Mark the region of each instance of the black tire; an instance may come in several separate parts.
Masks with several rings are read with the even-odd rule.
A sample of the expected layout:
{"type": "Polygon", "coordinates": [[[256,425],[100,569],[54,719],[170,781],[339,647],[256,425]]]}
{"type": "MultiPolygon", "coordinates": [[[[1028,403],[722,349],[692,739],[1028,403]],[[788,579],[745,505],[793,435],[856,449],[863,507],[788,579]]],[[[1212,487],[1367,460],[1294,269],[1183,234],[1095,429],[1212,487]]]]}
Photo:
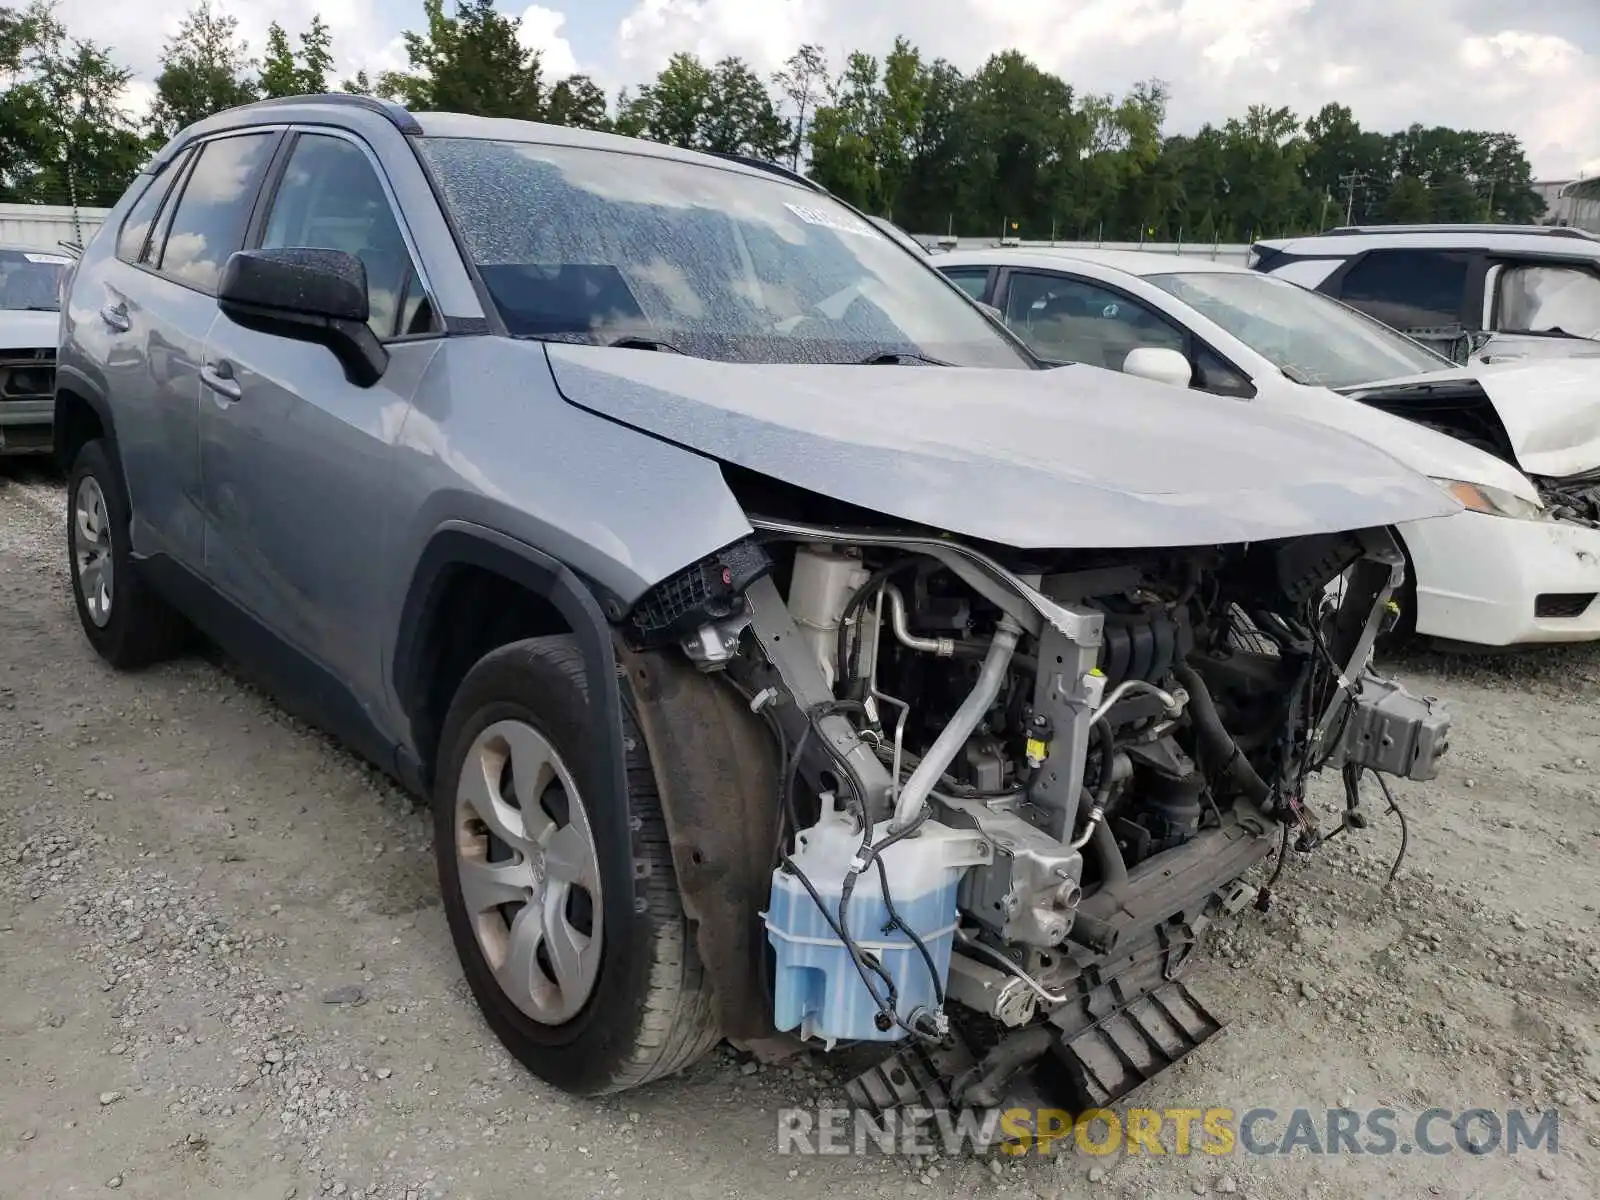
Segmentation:
{"type": "Polygon", "coordinates": [[[512,1054],[537,1076],[571,1094],[593,1097],[629,1089],[687,1068],[721,1040],[710,988],[681,904],[651,761],[625,699],[623,721],[627,752],[628,822],[620,829],[596,805],[584,804],[599,857],[605,919],[598,976],[584,1007],[561,1025],[535,1022],[505,995],[478,943],[460,887],[455,830],[457,786],[467,756],[479,734],[497,721],[522,720],[542,734],[569,768],[581,797],[596,794],[586,749],[587,695],[582,654],[572,636],[522,640],[490,652],[471,669],[457,691],[445,720],[434,797],[436,857],[448,924],[468,984],[491,1029],[512,1054]],[[629,839],[633,877],[613,878],[607,864],[618,838],[629,839]],[[619,929],[610,918],[620,910],[632,912],[619,929]]]}
{"type": "Polygon", "coordinates": [[[122,476],[108,441],[95,438],[80,449],[68,474],[67,545],[75,605],[84,633],[100,657],[117,669],[136,669],[179,655],[185,647],[190,629],[184,619],[148,585],[131,553],[128,498],[122,476]],[[89,478],[99,487],[105,509],[113,585],[106,623],[98,625],[91,616],[79,567],[80,537],[76,517],[79,489],[89,478]]]}

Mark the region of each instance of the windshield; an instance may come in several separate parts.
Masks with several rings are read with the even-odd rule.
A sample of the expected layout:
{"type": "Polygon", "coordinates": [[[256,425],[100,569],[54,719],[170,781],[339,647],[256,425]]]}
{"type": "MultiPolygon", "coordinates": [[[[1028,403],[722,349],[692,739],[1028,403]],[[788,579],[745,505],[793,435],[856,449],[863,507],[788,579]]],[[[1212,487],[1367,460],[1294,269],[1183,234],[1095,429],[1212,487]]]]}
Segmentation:
{"type": "Polygon", "coordinates": [[[59,311],[59,287],[61,275],[71,260],[65,256],[28,250],[0,248],[0,310],[59,311]]]}
{"type": "Polygon", "coordinates": [[[1453,368],[1453,363],[1376,321],[1319,294],[1279,279],[1255,273],[1200,272],[1148,276],[1149,282],[1179,298],[1264,357],[1297,382],[1340,388],[1453,368]]]}
{"type": "Polygon", "coordinates": [[[700,357],[755,363],[937,362],[961,366],[1030,368],[1028,355],[927,264],[833,199],[777,177],[621,152],[493,140],[424,137],[417,143],[439,180],[448,208],[507,328],[513,335],[610,344],[626,338],[700,357]]]}

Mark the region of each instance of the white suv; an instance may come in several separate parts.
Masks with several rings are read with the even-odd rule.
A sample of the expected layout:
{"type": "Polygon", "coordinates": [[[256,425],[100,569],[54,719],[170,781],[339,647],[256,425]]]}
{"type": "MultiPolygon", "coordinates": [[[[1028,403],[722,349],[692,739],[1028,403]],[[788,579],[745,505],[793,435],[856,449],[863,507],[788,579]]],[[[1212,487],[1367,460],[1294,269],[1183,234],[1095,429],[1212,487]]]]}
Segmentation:
{"type": "Polygon", "coordinates": [[[1337,298],[1463,363],[1471,358],[1486,362],[1533,356],[1600,355],[1600,237],[1570,227],[1490,225],[1344,227],[1320,235],[1256,242],[1251,251],[1251,266],[1337,298]]]}

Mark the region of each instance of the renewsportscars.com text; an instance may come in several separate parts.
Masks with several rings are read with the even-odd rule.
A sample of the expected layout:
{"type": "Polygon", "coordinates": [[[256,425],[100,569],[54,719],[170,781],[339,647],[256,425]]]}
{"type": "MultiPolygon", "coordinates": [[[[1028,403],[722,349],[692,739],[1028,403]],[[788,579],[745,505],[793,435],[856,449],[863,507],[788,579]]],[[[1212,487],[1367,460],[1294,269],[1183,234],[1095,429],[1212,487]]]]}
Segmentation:
{"type": "Polygon", "coordinates": [[[1063,1110],[1018,1108],[952,1112],[911,1108],[880,1115],[853,1108],[787,1108],[778,1112],[777,1151],[784,1155],[916,1154],[955,1153],[993,1148],[1010,1155],[1067,1151],[1097,1156],[1117,1153],[1179,1156],[1278,1155],[1411,1155],[1558,1153],[1559,1115],[1554,1111],[1431,1108],[1412,1115],[1388,1108],[1164,1108],[1094,1109],[1075,1116],[1063,1110]]]}

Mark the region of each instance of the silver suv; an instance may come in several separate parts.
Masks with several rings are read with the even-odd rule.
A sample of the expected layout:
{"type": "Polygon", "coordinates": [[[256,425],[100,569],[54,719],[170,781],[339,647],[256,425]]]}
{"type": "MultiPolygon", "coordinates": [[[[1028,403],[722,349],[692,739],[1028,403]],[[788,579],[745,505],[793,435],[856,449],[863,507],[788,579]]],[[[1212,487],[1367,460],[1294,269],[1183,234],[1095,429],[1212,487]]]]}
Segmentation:
{"type": "MultiPolygon", "coordinates": [[[[68,554],[81,627],[102,657],[128,668],[179,652],[197,626],[281,697],[432,803],[443,904],[467,980],[493,1030],[536,1073],[579,1094],[623,1089],[688,1065],[717,1040],[957,1045],[952,1014],[1005,1050],[989,1091],[1054,1047],[1069,1056],[1152,1011],[1138,1000],[1158,991],[1180,1024],[1151,1033],[1171,1062],[1217,1028],[1179,978],[1210,921],[1239,905],[1242,875],[1289,835],[1316,844],[1302,789],[1311,771],[1342,766],[1352,814],[1367,767],[1426,779],[1445,745],[1447,717],[1367,669],[1404,562],[1387,526],[1460,510],[1445,491],[1373,447],[1330,430],[1083,366],[1046,370],[919,254],[802,179],[780,169],[563,128],[406,110],[350,95],[252,104],[185,129],[141,174],[76,266],[62,319],[55,420],[69,475],[68,554]]],[[[1098,1076],[1120,1095],[1155,1068],[1098,1076]]]]}
{"type": "Polygon", "coordinates": [[[1314,236],[1257,242],[1251,249],[1252,266],[1336,298],[1463,363],[1472,357],[1489,363],[1522,357],[1600,356],[1600,237],[1571,227],[1490,225],[1350,226],[1314,236]]]}

